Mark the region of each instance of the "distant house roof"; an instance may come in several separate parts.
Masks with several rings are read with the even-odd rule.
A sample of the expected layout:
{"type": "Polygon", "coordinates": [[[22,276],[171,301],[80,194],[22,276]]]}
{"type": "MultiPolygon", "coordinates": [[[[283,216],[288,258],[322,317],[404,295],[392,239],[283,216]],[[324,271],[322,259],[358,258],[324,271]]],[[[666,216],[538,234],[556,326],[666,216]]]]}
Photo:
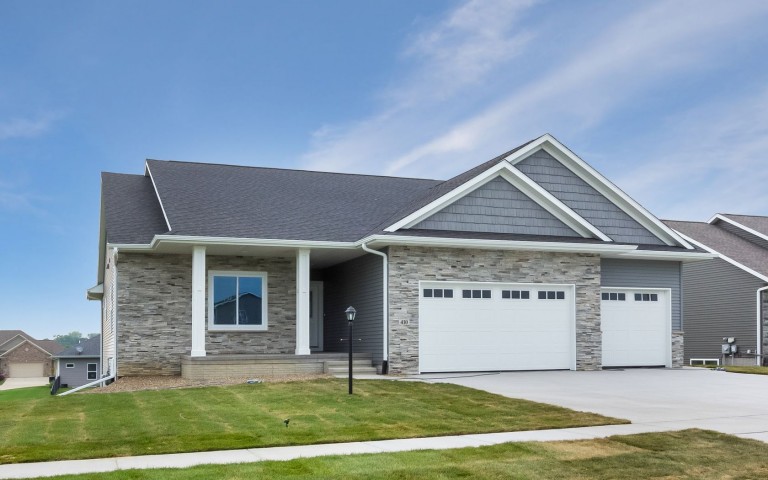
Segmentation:
{"type": "Polygon", "coordinates": [[[60,352],[55,356],[58,358],[66,358],[89,357],[100,357],[100,351],[101,335],[97,335],[79,344],[65,349],[60,352]],[[83,350],[78,352],[78,346],[83,350]]]}
{"type": "Polygon", "coordinates": [[[25,341],[33,344],[39,348],[52,355],[54,355],[65,348],[60,344],[53,340],[37,340],[20,330],[0,330],[0,355],[1,355],[16,347],[25,341]]]}
{"type": "MultiPolygon", "coordinates": [[[[667,225],[706,248],[730,259],[762,276],[768,278],[768,250],[759,245],[729,231],[717,225],[704,222],[678,221],[664,220],[667,225]]],[[[736,217],[729,214],[729,218],[736,217]]]]}

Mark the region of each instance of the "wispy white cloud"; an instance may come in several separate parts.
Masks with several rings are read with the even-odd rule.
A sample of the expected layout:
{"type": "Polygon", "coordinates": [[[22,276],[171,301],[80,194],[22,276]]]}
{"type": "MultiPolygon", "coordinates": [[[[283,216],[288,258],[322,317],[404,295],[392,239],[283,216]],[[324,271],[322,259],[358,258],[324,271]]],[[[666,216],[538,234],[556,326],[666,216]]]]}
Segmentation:
{"type": "Polygon", "coordinates": [[[558,62],[537,58],[536,51],[550,40],[549,35],[535,35],[542,26],[525,17],[538,6],[531,2],[499,2],[486,9],[471,1],[450,12],[442,21],[413,37],[413,43],[406,48],[406,57],[422,57],[425,65],[403,81],[400,95],[391,94],[391,102],[372,115],[346,125],[326,126],[316,132],[314,147],[304,158],[310,168],[375,172],[388,174],[445,177],[546,131],[567,139],[603,125],[617,110],[638,101],[639,93],[665,85],[673,77],[712,69],[723,46],[739,40],[734,33],[748,25],[759,26],[768,14],[768,3],[760,1],[720,2],[679,1],[675,2],[644,2],[631,6],[635,9],[605,24],[591,25],[588,11],[573,10],[577,16],[568,20],[596,30],[592,39],[558,37],[565,53],[558,62]],[[532,71],[521,84],[519,71],[532,71]]]}
{"type": "Polygon", "coordinates": [[[29,138],[36,137],[45,133],[50,129],[54,122],[61,118],[61,114],[57,113],[46,113],[33,119],[27,118],[16,118],[0,121],[0,141],[16,138],[29,138]]]}
{"type": "Polygon", "coordinates": [[[759,92],[746,92],[738,98],[727,101],[716,101],[671,117],[666,122],[665,135],[638,155],[633,155],[626,159],[626,173],[615,179],[619,184],[658,215],[674,219],[705,220],[715,213],[734,213],[768,215],[768,171],[765,153],[768,149],[768,87],[759,92]]]}

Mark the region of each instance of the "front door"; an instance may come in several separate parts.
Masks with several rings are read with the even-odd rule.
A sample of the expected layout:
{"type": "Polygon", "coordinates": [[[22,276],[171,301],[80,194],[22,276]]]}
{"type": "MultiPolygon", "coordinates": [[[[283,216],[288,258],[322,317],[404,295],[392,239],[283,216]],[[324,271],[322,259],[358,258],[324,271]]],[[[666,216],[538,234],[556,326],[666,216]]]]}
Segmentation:
{"type": "Polygon", "coordinates": [[[310,284],[310,318],[309,322],[310,326],[310,351],[322,351],[323,349],[323,282],[319,281],[312,281],[310,284]]]}

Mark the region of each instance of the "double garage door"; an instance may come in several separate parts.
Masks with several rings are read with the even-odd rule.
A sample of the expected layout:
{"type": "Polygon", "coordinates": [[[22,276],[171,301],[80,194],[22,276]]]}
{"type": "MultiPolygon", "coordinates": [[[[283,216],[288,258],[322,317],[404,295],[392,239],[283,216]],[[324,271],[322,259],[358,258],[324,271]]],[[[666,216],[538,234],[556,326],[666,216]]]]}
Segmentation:
{"type": "MultiPolygon", "coordinates": [[[[549,284],[520,284],[437,282],[421,282],[419,296],[419,368],[421,372],[575,369],[575,291],[573,285],[549,284]]],[[[603,289],[602,309],[604,366],[667,365],[669,348],[668,299],[666,291],[653,291],[656,301],[651,301],[651,290],[637,290],[648,295],[648,302],[635,301],[634,290],[603,289]],[[624,300],[618,301],[620,291],[624,300]],[[617,300],[611,300],[613,292],[617,300]]]]}

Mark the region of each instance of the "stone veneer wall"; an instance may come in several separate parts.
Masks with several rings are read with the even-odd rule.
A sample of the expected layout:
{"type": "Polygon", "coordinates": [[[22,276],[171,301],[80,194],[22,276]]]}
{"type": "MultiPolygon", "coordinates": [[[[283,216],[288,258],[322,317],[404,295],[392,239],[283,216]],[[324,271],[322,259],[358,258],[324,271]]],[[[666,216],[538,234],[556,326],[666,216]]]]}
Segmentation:
{"type": "Polygon", "coordinates": [[[672,368],[682,368],[684,365],[684,331],[672,330],[672,353],[671,364],[672,368]]]}
{"type": "Polygon", "coordinates": [[[600,298],[600,259],[599,255],[537,252],[391,246],[389,250],[389,293],[390,309],[389,368],[391,373],[418,373],[418,327],[419,281],[474,281],[576,284],[576,365],[578,370],[599,370],[601,365],[600,298]]]}
{"type": "MultiPolygon", "coordinates": [[[[153,255],[121,252],[118,261],[118,372],[119,376],[146,375],[179,375],[181,371],[181,355],[189,354],[191,346],[191,280],[192,266],[191,255],[153,255]]],[[[209,354],[240,353],[293,353],[295,349],[295,258],[268,258],[207,256],[206,270],[230,270],[268,272],[268,330],[255,332],[208,332],[206,319],[206,350],[209,354]]]]}

